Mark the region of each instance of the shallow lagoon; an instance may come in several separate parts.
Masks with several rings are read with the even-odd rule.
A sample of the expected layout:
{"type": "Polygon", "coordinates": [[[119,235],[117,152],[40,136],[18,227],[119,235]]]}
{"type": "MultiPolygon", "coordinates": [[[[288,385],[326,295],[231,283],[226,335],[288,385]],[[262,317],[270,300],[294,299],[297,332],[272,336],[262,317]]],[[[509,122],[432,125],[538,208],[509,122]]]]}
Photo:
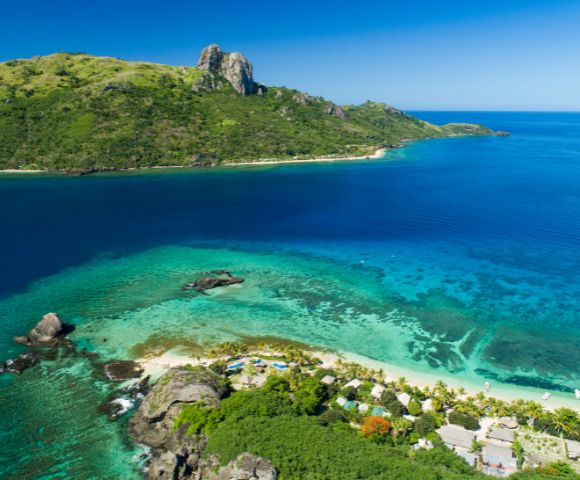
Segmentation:
{"type": "MultiPolygon", "coordinates": [[[[360,354],[407,368],[480,384],[486,380],[555,390],[566,396],[580,383],[580,321],[578,317],[580,228],[580,114],[505,114],[423,113],[427,121],[478,121],[515,134],[509,138],[468,138],[420,142],[388,154],[384,160],[201,171],[180,171],[86,177],[3,177],[0,182],[3,234],[0,238],[0,260],[5,273],[0,280],[1,348],[7,358],[19,350],[9,339],[28,330],[42,314],[54,309],[77,327],[72,337],[79,345],[110,357],[129,357],[181,343],[195,345],[254,335],[278,336],[360,354]],[[180,290],[199,271],[225,267],[247,278],[243,285],[205,296],[180,290]]],[[[105,397],[110,387],[92,377],[88,366],[64,358],[14,380],[2,379],[0,398],[10,419],[1,435],[10,463],[0,461],[0,477],[9,478],[68,478],[91,472],[97,478],[136,476],[135,449],[123,435],[122,426],[108,423],[96,413],[96,400],[105,397]],[[111,455],[86,448],[95,441],[106,442],[111,455]],[[49,464],[39,461],[44,454],[59,460],[49,464]],[[29,451],[31,456],[13,461],[21,450],[29,451]]]]}

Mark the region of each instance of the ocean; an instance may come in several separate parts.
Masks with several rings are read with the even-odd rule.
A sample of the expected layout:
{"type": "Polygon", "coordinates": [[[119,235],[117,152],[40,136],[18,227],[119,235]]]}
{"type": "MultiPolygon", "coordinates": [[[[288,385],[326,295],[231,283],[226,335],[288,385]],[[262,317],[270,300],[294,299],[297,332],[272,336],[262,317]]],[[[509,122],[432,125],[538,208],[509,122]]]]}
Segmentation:
{"type": "MultiPolygon", "coordinates": [[[[46,312],[54,311],[76,328],[70,336],[76,345],[107,359],[131,358],[168,348],[197,348],[223,341],[263,336],[282,338],[360,355],[421,374],[436,375],[454,384],[499,386],[540,396],[545,389],[562,398],[573,399],[573,389],[580,386],[580,113],[412,112],[433,123],[473,122],[513,133],[510,137],[451,138],[412,142],[375,160],[191,170],[160,170],[71,177],[52,175],[0,175],[0,268],[0,358],[11,358],[23,350],[10,339],[26,333],[46,312]],[[247,280],[241,285],[203,295],[182,291],[181,286],[203,270],[229,269],[247,280]]],[[[0,445],[0,479],[140,478],[141,450],[126,437],[124,420],[110,423],[96,407],[115,387],[95,373],[88,359],[61,355],[16,377],[0,376],[0,445]]]]}

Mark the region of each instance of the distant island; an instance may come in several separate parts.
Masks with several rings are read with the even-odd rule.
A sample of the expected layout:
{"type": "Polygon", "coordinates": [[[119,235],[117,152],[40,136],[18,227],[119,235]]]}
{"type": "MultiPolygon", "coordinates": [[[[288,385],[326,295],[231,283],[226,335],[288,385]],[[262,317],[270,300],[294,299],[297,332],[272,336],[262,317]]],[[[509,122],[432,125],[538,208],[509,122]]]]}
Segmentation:
{"type": "Polygon", "coordinates": [[[203,50],[195,67],[179,67],[143,62],[131,62],[109,57],[97,57],[82,53],[62,53],[0,63],[0,170],[78,171],[85,172],[171,166],[204,166],[224,163],[371,156],[379,150],[399,146],[403,140],[470,135],[487,135],[495,133],[485,126],[457,123],[438,126],[420,120],[384,103],[367,102],[361,105],[339,106],[328,100],[284,87],[270,87],[257,83],[253,77],[253,66],[243,54],[223,52],[218,45],[211,45],[203,50]]]}

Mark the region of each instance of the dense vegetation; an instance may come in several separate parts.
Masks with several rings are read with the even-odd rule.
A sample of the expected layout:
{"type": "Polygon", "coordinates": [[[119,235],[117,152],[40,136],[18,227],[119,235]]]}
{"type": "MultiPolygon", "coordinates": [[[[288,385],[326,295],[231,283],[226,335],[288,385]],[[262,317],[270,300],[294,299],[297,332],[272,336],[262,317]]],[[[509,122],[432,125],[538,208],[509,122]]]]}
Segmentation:
{"type": "Polygon", "coordinates": [[[336,106],[322,98],[309,96],[286,88],[270,88],[262,95],[245,96],[237,94],[231,87],[197,93],[192,90],[192,84],[201,74],[195,67],[177,67],[77,54],[58,53],[50,56],[0,63],[0,168],[77,169],[128,168],[162,165],[192,165],[267,158],[313,157],[323,155],[366,154],[381,146],[398,144],[402,139],[467,134],[483,134],[491,132],[483,127],[456,124],[440,127],[423,122],[386,105],[370,102],[360,106],[345,107],[346,119],[336,115],[336,106]]]}
{"type": "MultiPolygon", "coordinates": [[[[334,372],[319,369],[312,376],[295,374],[284,377],[270,376],[263,388],[235,392],[223,400],[219,408],[209,408],[201,404],[185,405],[175,423],[175,428],[186,428],[188,435],[206,435],[209,441],[203,455],[215,455],[224,464],[237,457],[240,453],[248,452],[270,460],[277,468],[280,480],[297,479],[418,479],[449,479],[486,478],[444,447],[434,430],[441,421],[437,414],[422,413],[414,424],[401,417],[388,420],[380,417],[362,416],[356,409],[344,410],[334,404],[331,398],[343,394],[334,385],[327,386],[320,383],[321,376],[334,372]],[[434,443],[433,450],[412,449],[419,437],[425,437],[434,443]],[[359,424],[361,428],[353,428],[353,424],[359,424]]],[[[576,479],[580,477],[566,471],[567,465],[554,464],[537,472],[521,472],[510,478],[522,480],[538,480],[558,477],[576,479]]],[[[395,404],[391,393],[383,396],[386,403],[395,404]]]]}

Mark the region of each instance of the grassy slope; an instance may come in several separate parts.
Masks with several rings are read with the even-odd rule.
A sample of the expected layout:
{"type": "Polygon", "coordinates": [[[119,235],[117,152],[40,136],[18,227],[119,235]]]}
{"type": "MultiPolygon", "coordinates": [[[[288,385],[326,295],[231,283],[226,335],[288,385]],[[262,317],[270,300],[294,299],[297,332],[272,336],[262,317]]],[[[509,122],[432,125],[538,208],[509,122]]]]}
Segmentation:
{"type": "Polygon", "coordinates": [[[193,67],[178,67],[77,54],[60,53],[44,57],[0,63],[0,168],[34,168],[47,169],[147,167],[157,165],[184,165],[265,158],[307,157],[334,154],[363,154],[379,146],[399,143],[401,139],[491,132],[481,127],[473,129],[462,125],[437,127],[375,103],[346,107],[348,119],[342,120],[326,113],[329,103],[321,98],[305,97],[287,88],[269,88],[265,95],[245,97],[238,95],[231,89],[199,93],[192,92],[191,84],[201,73],[193,67]]]}

